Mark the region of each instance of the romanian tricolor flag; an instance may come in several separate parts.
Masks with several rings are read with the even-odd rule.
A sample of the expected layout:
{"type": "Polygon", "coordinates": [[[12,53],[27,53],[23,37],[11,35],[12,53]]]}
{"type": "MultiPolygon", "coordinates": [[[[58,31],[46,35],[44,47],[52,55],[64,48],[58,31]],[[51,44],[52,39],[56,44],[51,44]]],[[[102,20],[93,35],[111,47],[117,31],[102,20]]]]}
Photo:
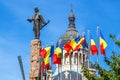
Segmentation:
{"type": "Polygon", "coordinates": [[[71,40],[69,40],[63,47],[63,48],[66,52],[66,56],[69,56],[71,53],[73,49],[71,45],[71,40]]]}
{"type": "Polygon", "coordinates": [[[43,58],[45,58],[47,51],[44,49],[40,49],[39,52],[40,56],[43,58]]]}
{"type": "Polygon", "coordinates": [[[93,39],[91,37],[90,44],[90,50],[92,54],[93,55],[99,52],[98,51],[98,50],[96,45],[93,39]]]}
{"type": "Polygon", "coordinates": [[[47,52],[45,57],[49,57],[50,56],[51,46],[49,46],[45,48],[46,52],[47,52]]]}
{"type": "Polygon", "coordinates": [[[86,44],[86,42],[85,37],[80,38],[80,35],[77,40],[76,38],[77,41],[76,42],[77,44],[74,50],[77,51],[81,48],[85,48],[86,44]],[[78,42],[78,40],[79,40],[79,41],[78,42]]]}
{"type": "Polygon", "coordinates": [[[51,56],[53,55],[54,51],[54,46],[49,46],[43,49],[39,50],[39,53],[42,58],[44,58],[48,56],[52,57],[51,56]]]}
{"type": "Polygon", "coordinates": [[[50,68],[50,57],[48,56],[44,58],[44,63],[47,70],[51,69],[50,68]]]}
{"type": "Polygon", "coordinates": [[[71,41],[70,39],[70,45],[74,51],[75,47],[76,49],[77,44],[75,40],[76,39],[72,39],[71,41]]]}
{"type": "Polygon", "coordinates": [[[61,64],[62,50],[63,52],[62,45],[63,47],[62,42],[59,46],[59,47],[56,48],[53,55],[52,59],[54,64],[61,64]]]}
{"type": "Polygon", "coordinates": [[[106,56],[105,49],[107,46],[107,44],[101,32],[100,33],[100,49],[101,55],[102,53],[105,57],[106,56]]]}

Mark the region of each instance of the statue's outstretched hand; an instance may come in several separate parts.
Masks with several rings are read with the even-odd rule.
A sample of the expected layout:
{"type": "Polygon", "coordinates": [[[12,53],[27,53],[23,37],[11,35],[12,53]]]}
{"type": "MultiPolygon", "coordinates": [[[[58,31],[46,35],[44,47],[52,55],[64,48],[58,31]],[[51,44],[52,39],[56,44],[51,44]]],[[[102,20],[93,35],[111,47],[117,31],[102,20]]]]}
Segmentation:
{"type": "Polygon", "coordinates": [[[32,22],[32,20],[31,19],[27,19],[27,21],[32,22]]]}

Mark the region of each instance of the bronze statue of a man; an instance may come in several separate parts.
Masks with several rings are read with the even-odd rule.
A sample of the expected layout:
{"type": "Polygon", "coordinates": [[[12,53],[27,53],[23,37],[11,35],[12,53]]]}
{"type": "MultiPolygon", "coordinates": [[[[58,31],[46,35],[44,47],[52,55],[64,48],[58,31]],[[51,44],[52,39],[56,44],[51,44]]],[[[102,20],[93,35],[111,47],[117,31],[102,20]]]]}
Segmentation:
{"type": "Polygon", "coordinates": [[[30,22],[34,21],[34,25],[33,29],[35,37],[35,39],[39,39],[40,35],[40,30],[50,22],[49,19],[47,23],[39,12],[38,8],[36,7],[34,9],[35,13],[32,17],[32,18],[27,20],[30,22]]]}

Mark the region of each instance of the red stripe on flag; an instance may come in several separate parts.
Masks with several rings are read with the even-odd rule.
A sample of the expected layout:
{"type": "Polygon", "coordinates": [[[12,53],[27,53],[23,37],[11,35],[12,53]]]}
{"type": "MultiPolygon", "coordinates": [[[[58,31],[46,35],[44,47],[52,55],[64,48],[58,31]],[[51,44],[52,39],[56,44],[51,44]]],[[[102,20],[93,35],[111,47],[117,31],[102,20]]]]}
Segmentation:
{"type": "Polygon", "coordinates": [[[96,54],[98,51],[98,50],[96,45],[91,45],[90,48],[92,55],[96,54]]]}
{"type": "Polygon", "coordinates": [[[39,49],[39,53],[42,58],[45,58],[47,51],[45,49],[41,49],[40,51],[39,49]]]}
{"type": "Polygon", "coordinates": [[[105,57],[106,55],[103,43],[100,45],[100,50],[102,55],[103,54],[105,57]]]}
{"type": "Polygon", "coordinates": [[[72,50],[72,47],[70,45],[70,41],[68,41],[63,47],[65,51],[66,49],[66,56],[69,56],[72,50]]]}
{"type": "Polygon", "coordinates": [[[48,62],[45,66],[48,71],[50,68],[50,64],[48,62]]]}
{"type": "Polygon", "coordinates": [[[61,58],[59,58],[55,53],[52,58],[54,64],[61,64],[61,58]]]}

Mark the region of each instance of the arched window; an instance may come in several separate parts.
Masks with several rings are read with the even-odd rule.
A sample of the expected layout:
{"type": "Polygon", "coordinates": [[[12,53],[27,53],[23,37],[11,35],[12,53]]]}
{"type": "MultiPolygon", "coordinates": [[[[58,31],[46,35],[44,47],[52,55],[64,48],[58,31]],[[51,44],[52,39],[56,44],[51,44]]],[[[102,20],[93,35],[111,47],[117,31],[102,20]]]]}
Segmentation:
{"type": "Polygon", "coordinates": [[[80,52],[79,57],[79,64],[82,60],[82,54],[80,52]]]}
{"type": "Polygon", "coordinates": [[[74,58],[74,64],[77,64],[77,54],[79,53],[75,53],[74,58]]]}
{"type": "Polygon", "coordinates": [[[83,54],[83,64],[85,60],[85,54],[83,54]]]}
{"type": "Polygon", "coordinates": [[[64,58],[66,59],[66,64],[69,64],[69,57],[64,58]]]}

